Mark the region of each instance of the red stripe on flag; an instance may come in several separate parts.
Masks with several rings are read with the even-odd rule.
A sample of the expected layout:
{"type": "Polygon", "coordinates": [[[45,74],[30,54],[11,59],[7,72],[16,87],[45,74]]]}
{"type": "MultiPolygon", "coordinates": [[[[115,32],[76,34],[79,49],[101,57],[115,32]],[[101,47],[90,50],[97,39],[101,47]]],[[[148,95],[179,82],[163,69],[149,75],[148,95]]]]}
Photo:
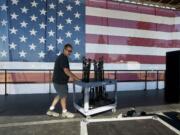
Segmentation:
{"type": "Polygon", "coordinates": [[[109,18],[101,17],[90,16],[86,16],[86,22],[87,24],[96,25],[110,26],[114,27],[129,28],[136,29],[149,30],[154,31],[171,32],[175,32],[176,30],[175,31],[175,26],[173,25],[160,24],[154,23],[145,22],[137,21],[126,20],[118,19],[109,18]]]}
{"type": "Polygon", "coordinates": [[[129,62],[136,62],[140,64],[165,64],[165,56],[156,56],[140,55],[136,55],[124,54],[126,55],[122,54],[124,55],[120,54],[106,54],[100,53],[102,54],[96,53],[88,53],[85,55],[89,58],[94,59],[98,59],[103,56],[104,57],[104,61],[107,63],[121,63],[123,64],[129,62]]]}
{"type": "MultiPolygon", "coordinates": [[[[152,7],[140,5],[127,3],[116,2],[105,0],[86,0],[86,6],[102,8],[110,9],[114,10],[129,11],[127,12],[141,13],[145,14],[161,16],[170,17],[174,17],[176,15],[176,11],[175,13],[174,10],[165,9],[161,8],[152,7]]],[[[177,15],[179,15],[178,13],[177,15]]]]}
{"type": "MultiPolygon", "coordinates": [[[[47,83],[52,82],[52,75],[50,78],[49,73],[8,73],[7,76],[7,83],[12,83],[16,84],[17,83],[43,83],[43,84],[47,83]]],[[[133,81],[137,80],[138,81],[143,80],[144,82],[145,78],[145,72],[142,71],[138,72],[139,71],[135,72],[133,70],[133,74],[131,71],[126,71],[126,73],[125,73],[118,71],[116,75],[117,80],[120,81],[133,81]]],[[[157,73],[155,72],[148,72],[147,76],[147,80],[156,80],[157,78],[157,73]]],[[[105,78],[114,79],[115,79],[115,75],[112,71],[108,73],[109,72],[105,71],[105,78]]],[[[159,72],[159,80],[163,80],[164,78],[164,73],[159,72]]],[[[81,73],[74,72],[80,79],[82,76],[82,71],[81,73]]],[[[2,72],[0,78],[0,82],[3,83],[4,83],[5,79],[1,77],[3,75],[2,72]]],[[[91,78],[94,78],[94,74],[92,72],[90,75],[91,78]]],[[[72,79],[69,80],[72,81],[72,79]]]]}
{"type": "Polygon", "coordinates": [[[86,34],[86,43],[96,43],[101,45],[106,44],[121,45],[119,44],[124,45],[140,46],[149,47],[153,47],[170,48],[180,48],[180,40],[167,40],[151,39],[144,38],[128,37],[116,36],[102,35],[86,34]]]}

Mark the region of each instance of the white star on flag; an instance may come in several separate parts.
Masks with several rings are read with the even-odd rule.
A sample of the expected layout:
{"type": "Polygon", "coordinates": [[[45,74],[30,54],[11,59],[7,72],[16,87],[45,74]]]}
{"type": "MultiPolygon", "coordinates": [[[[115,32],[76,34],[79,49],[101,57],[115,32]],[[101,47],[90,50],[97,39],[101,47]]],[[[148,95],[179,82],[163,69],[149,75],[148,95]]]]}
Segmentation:
{"type": "Polygon", "coordinates": [[[41,9],[43,10],[40,10],[40,14],[42,15],[46,15],[46,11],[47,12],[45,9],[41,9]]]}
{"type": "Polygon", "coordinates": [[[69,6],[66,6],[67,11],[71,11],[72,10],[72,6],[71,5],[67,5],[69,6]]]}
{"type": "Polygon", "coordinates": [[[50,38],[52,36],[53,37],[55,33],[55,32],[51,30],[51,31],[48,32],[50,38]]]}
{"type": "Polygon", "coordinates": [[[4,35],[2,36],[1,37],[2,42],[5,42],[7,38],[8,37],[4,35]]]}
{"type": "Polygon", "coordinates": [[[30,15],[31,21],[36,21],[37,19],[37,17],[33,14],[31,17],[30,15]]]}
{"type": "Polygon", "coordinates": [[[11,14],[11,19],[13,19],[17,20],[18,15],[14,12],[15,13],[11,14]]]}
{"type": "Polygon", "coordinates": [[[61,53],[61,51],[60,51],[55,55],[59,56],[61,53]]]}
{"type": "Polygon", "coordinates": [[[80,31],[80,27],[77,25],[74,27],[75,31],[80,31]]]}
{"type": "Polygon", "coordinates": [[[61,24],[60,24],[56,27],[58,27],[58,30],[63,30],[63,27],[65,27],[61,24]]]}
{"type": "Polygon", "coordinates": [[[54,49],[54,47],[51,43],[48,47],[48,51],[53,51],[54,49]]]}
{"type": "Polygon", "coordinates": [[[7,21],[3,19],[1,22],[2,26],[6,26],[7,22],[7,21]]]}
{"type": "Polygon", "coordinates": [[[40,27],[40,29],[45,29],[46,26],[43,21],[40,25],[39,23],[40,27]]]}
{"type": "Polygon", "coordinates": [[[72,22],[72,21],[69,17],[67,20],[66,18],[66,23],[69,24],[73,23],[72,22]]]}
{"type": "Polygon", "coordinates": [[[24,28],[22,27],[26,28],[28,23],[27,23],[24,21],[20,23],[21,27],[24,28]]]}
{"type": "Polygon", "coordinates": [[[27,13],[28,9],[24,6],[25,7],[21,8],[22,13],[28,14],[27,13]]]}
{"type": "Polygon", "coordinates": [[[7,53],[4,49],[1,53],[2,58],[3,57],[6,57],[7,55],[7,53]]]}
{"type": "Polygon", "coordinates": [[[68,31],[69,32],[64,33],[66,34],[66,37],[70,37],[71,39],[72,33],[68,31]]]}
{"type": "Polygon", "coordinates": [[[28,37],[25,37],[24,35],[20,37],[20,42],[26,42],[27,38],[28,37]]]}
{"type": "Polygon", "coordinates": [[[40,44],[41,43],[45,43],[45,39],[46,38],[42,37],[40,38],[39,39],[40,44]]]}
{"type": "Polygon", "coordinates": [[[74,55],[75,59],[80,59],[80,55],[77,51],[74,55]]]}
{"type": "Polygon", "coordinates": [[[58,12],[58,16],[63,16],[64,14],[61,10],[58,12]]]}
{"type": "Polygon", "coordinates": [[[17,45],[13,42],[9,45],[10,47],[10,49],[14,49],[15,50],[17,45]]]}
{"type": "Polygon", "coordinates": [[[52,2],[49,6],[50,9],[55,9],[55,6],[52,2]]]}
{"type": "Polygon", "coordinates": [[[37,7],[38,3],[37,4],[34,0],[32,3],[31,1],[31,6],[33,7],[37,7]]]}
{"type": "Polygon", "coordinates": [[[63,40],[60,36],[57,40],[58,44],[62,44],[63,40]]]}
{"type": "Polygon", "coordinates": [[[31,31],[30,29],[30,35],[36,36],[37,31],[35,31],[34,27],[31,31]]]}
{"type": "Polygon", "coordinates": [[[73,15],[75,15],[75,18],[80,18],[80,14],[77,12],[73,15]]]}
{"type": "Polygon", "coordinates": [[[55,23],[53,22],[55,22],[55,18],[52,16],[48,18],[49,22],[55,23]]]}
{"type": "Polygon", "coordinates": [[[11,0],[12,4],[13,5],[17,5],[19,1],[20,0],[11,0]]]}
{"type": "Polygon", "coordinates": [[[8,29],[10,30],[10,34],[16,34],[16,33],[18,30],[13,27],[14,28],[8,29]]]}
{"type": "Polygon", "coordinates": [[[78,0],[76,0],[75,3],[75,5],[80,5],[80,1],[78,0]]]}
{"type": "Polygon", "coordinates": [[[3,11],[7,11],[7,7],[8,8],[4,3],[1,7],[2,12],[3,11]]]}
{"type": "Polygon", "coordinates": [[[79,45],[80,44],[80,40],[77,38],[74,40],[75,44],[75,45],[79,45]]]}
{"type": "Polygon", "coordinates": [[[21,52],[19,52],[20,57],[26,57],[26,53],[27,54],[23,49],[21,52]]]}
{"type": "Polygon", "coordinates": [[[32,43],[30,46],[29,44],[30,50],[35,50],[36,46],[32,43]]]}
{"type": "Polygon", "coordinates": [[[59,0],[59,3],[63,4],[64,0],[59,0]]]}
{"type": "Polygon", "coordinates": [[[44,58],[45,56],[45,54],[42,50],[39,54],[40,59],[41,58],[44,58]]]}

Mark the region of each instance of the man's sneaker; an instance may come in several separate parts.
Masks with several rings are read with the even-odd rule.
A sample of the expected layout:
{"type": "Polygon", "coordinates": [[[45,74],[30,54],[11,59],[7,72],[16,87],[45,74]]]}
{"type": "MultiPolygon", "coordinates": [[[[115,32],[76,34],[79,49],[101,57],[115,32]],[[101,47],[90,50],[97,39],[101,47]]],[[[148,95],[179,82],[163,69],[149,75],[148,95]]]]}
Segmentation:
{"type": "Polygon", "coordinates": [[[65,118],[74,118],[76,116],[72,113],[67,111],[67,112],[62,113],[62,117],[65,118]]]}
{"type": "Polygon", "coordinates": [[[59,117],[59,113],[56,112],[51,110],[48,110],[46,114],[49,116],[58,117],[59,117]]]}

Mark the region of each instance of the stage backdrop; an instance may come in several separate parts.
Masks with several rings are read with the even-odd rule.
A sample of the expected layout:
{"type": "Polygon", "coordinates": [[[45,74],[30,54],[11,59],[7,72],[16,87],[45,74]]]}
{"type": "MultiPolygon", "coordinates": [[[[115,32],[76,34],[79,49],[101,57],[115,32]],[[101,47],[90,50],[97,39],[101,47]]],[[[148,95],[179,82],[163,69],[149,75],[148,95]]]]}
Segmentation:
{"type": "MultiPolygon", "coordinates": [[[[27,0],[0,0],[0,69],[53,69],[55,58],[62,52],[63,44],[70,43],[73,45],[74,51],[70,59],[71,63],[71,69],[81,69],[81,59],[84,55],[95,60],[104,55],[105,63],[105,69],[123,69],[128,70],[135,69],[139,70],[144,69],[165,69],[165,55],[167,51],[178,50],[180,47],[180,12],[178,11],[139,5],[121,3],[108,0],[27,0]]],[[[8,73],[8,81],[13,81],[20,82],[27,81],[32,82],[36,81],[43,82],[48,82],[49,78],[49,74],[36,72],[27,73],[14,71],[8,73]]],[[[144,73],[140,74],[132,73],[123,73],[121,78],[126,80],[137,79],[144,79],[144,73]]],[[[2,83],[4,80],[4,74],[2,73],[0,78],[2,83]]],[[[149,79],[155,79],[156,75],[152,75],[149,79]]],[[[159,76],[163,79],[163,74],[159,76]]]]}

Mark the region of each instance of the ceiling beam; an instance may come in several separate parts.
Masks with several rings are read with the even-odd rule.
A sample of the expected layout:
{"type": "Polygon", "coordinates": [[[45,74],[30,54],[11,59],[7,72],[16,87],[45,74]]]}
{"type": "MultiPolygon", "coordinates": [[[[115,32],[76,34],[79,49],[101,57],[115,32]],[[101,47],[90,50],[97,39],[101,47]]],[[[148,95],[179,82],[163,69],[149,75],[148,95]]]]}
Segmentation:
{"type": "Polygon", "coordinates": [[[180,6],[180,2],[176,3],[178,4],[174,4],[175,7],[179,7],[180,6]]]}
{"type": "Polygon", "coordinates": [[[170,0],[167,4],[171,4],[174,0],[170,0]]]}
{"type": "MultiPolygon", "coordinates": [[[[180,2],[177,4],[171,4],[176,1],[172,0],[169,0],[165,3],[163,3],[163,0],[157,0],[156,2],[151,0],[128,0],[131,2],[144,4],[148,4],[152,6],[154,5],[156,7],[161,7],[171,9],[177,8],[180,9],[180,2]]],[[[125,1],[124,2],[127,0],[122,0],[121,1],[122,2],[125,1]]],[[[119,1],[121,0],[114,0],[115,1],[119,1]]]]}

